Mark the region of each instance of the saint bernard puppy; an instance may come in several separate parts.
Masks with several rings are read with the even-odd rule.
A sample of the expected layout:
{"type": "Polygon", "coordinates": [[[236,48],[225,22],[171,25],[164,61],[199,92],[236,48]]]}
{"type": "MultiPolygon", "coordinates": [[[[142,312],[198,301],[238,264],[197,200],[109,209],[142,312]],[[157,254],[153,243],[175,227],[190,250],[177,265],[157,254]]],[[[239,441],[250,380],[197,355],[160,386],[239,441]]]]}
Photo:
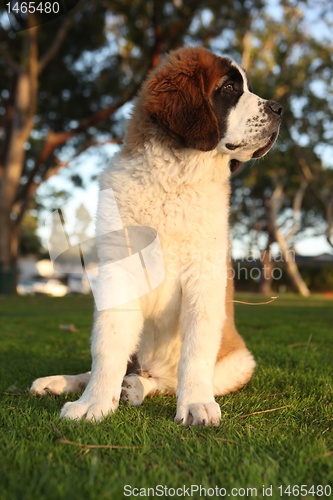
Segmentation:
{"type": "MultiPolygon", "coordinates": [[[[165,275],[162,282],[148,293],[116,307],[96,308],[91,344],[92,358],[92,371],[84,374],[43,377],[34,381],[30,391],[38,395],[69,393],[85,389],[79,400],[65,404],[61,412],[62,418],[98,421],[117,410],[120,400],[135,406],[140,405],[145,397],[158,393],[177,394],[177,407],[175,421],[188,425],[219,425],[221,417],[220,407],[214,398],[241,389],[251,378],[256,364],[234,324],[232,271],[229,264],[228,235],[230,172],[243,162],[264,156],[275,143],[281,122],[282,108],[276,101],[262,99],[250,91],[246,73],[229,58],[217,56],[200,47],[174,50],[149,76],[136,99],[123,146],[101,177],[101,191],[112,188],[123,226],[155,228],[162,251],[165,275]]],[[[97,240],[100,263],[111,259],[116,243],[106,236],[97,240]]],[[[123,282],[119,280],[106,290],[101,280],[102,294],[110,296],[122,293],[123,282]]],[[[107,227],[109,216],[110,232],[112,215],[105,212],[101,215],[107,227]]]]}

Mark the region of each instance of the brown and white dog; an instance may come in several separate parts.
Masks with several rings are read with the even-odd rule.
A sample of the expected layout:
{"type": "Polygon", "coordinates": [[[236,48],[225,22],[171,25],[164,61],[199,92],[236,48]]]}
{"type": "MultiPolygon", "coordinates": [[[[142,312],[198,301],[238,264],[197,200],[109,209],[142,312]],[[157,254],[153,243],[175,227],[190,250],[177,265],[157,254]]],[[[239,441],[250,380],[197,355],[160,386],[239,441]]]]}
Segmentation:
{"type": "MultiPolygon", "coordinates": [[[[96,311],[92,335],[92,372],[75,376],[63,375],[40,378],[34,381],[31,390],[38,395],[75,392],[86,387],[81,399],[66,403],[61,412],[61,418],[99,420],[117,409],[120,398],[133,405],[140,405],[145,397],[157,393],[177,393],[177,408],[175,421],[188,425],[219,425],[222,411],[214,398],[239,389],[249,382],[256,363],[234,326],[233,285],[228,258],[229,172],[240,162],[264,156],[275,142],[281,122],[282,108],[279,103],[263,99],[250,92],[245,72],[229,58],[217,56],[202,48],[185,48],[171,53],[163,64],[151,73],[137,97],[128,127],[124,146],[101,177],[101,190],[112,188],[123,225],[127,227],[148,227],[156,229],[163,254],[165,276],[163,282],[149,293],[124,304],[96,311]],[[136,367],[129,361],[135,358],[136,367]]],[[[98,239],[98,250],[101,263],[111,259],[115,243],[106,237],[98,239]]],[[[119,294],[124,283],[119,282],[102,294],[119,294]]],[[[102,213],[103,225],[108,224],[108,214],[102,213]]]]}

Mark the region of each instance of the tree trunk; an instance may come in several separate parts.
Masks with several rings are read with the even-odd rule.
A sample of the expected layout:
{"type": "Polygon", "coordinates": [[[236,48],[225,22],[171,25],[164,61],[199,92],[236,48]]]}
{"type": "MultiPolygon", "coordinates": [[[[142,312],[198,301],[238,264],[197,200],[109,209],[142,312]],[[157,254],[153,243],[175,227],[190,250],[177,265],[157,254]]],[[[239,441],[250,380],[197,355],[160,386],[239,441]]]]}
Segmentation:
{"type": "Polygon", "coordinates": [[[14,203],[19,188],[25,160],[25,145],[30,135],[33,125],[33,118],[36,110],[37,94],[38,70],[37,47],[37,33],[36,28],[30,28],[23,44],[22,69],[17,70],[16,81],[14,91],[12,121],[9,133],[3,167],[3,171],[0,181],[0,294],[16,293],[16,266],[18,254],[19,227],[17,223],[17,213],[14,208],[14,203]]]}
{"type": "Polygon", "coordinates": [[[17,83],[14,115],[12,131],[4,165],[4,172],[0,186],[0,232],[1,236],[0,241],[0,293],[5,294],[15,293],[16,281],[17,240],[14,238],[15,220],[16,215],[13,209],[13,205],[17,191],[19,186],[25,158],[25,152],[24,147],[28,137],[26,113],[26,109],[29,104],[29,76],[25,73],[21,73],[18,77],[17,83]]]}
{"type": "Polygon", "coordinates": [[[273,278],[274,265],[272,261],[271,250],[271,246],[275,241],[274,228],[272,223],[271,210],[271,200],[268,198],[264,198],[264,207],[265,211],[266,221],[267,241],[266,249],[262,253],[260,258],[262,267],[261,274],[261,278],[259,286],[259,292],[270,296],[273,292],[272,288],[273,278]]]}
{"type": "Polygon", "coordinates": [[[273,269],[274,266],[271,257],[270,247],[271,243],[269,240],[264,252],[262,252],[260,261],[262,266],[261,271],[261,277],[259,287],[259,292],[266,295],[272,295],[273,269]]]}
{"type": "Polygon", "coordinates": [[[306,297],[310,297],[310,291],[307,286],[299,272],[295,259],[295,254],[288,249],[287,243],[280,229],[276,225],[275,232],[276,240],[280,247],[286,266],[287,273],[294,287],[302,296],[306,297]]]}
{"type": "Polygon", "coordinates": [[[12,228],[13,225],[10,217],[10,213],[6,212],[0,208],[0,229],[1,233],[0,244],[0,294],[11,294],[15,293],[16,283],[15,284],[16,270],[16,263],[11,254],[12,228]]]}
{"type": "Polygon", "coordinates": [[[276,179],[276,187],[270,200],[270,220],[274,233],[275,239],[279,245],[283,257],[286,265],[287,273],[296,291],[305,297],[310,296],[310,291],[299,272],[295,259],[295,253],[290,251],[288,248],[287,241],[279,227],[277,221],[277,215],[282,203],[283,195],[283,186],[281,180],[276,179]]]}

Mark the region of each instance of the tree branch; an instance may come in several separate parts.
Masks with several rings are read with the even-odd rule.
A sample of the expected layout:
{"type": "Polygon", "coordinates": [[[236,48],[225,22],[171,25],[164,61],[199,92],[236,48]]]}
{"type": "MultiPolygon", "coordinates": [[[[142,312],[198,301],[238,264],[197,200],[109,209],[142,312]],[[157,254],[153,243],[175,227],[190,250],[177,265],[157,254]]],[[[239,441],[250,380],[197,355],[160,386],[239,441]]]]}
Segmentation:
{"type": "Polygon", "coordinates": [[[9,52],[5,48],[0,45],[0,54],[11,69],[15,72],[19,72],[21,68],[20,67],[19,63],[12,58],[9,52]]]}
{"type": "Polygon", "coordinates": [[[286,265],[287,272],[296,290],[303,296],[308,297],[310,292],[306,284],[300,274],[296,263],[288,248],[287,239],[283,234],[277,223],[277,216],[282,204],[283,185],[282,180],[277,178],[275,182],[276,187],[272,195],[270,205],[271,209],[269,215],[273,230],[276,242],[278,243],[286,265]]]}
{"type": "Polygon", "coordinates": [[[29,184],[29,187],[27,192],[21,203],[17,202],[13,205],[13,210],[16,214],[15,224],[19,226],[22,221],[23,217],[28,207],[29,202],[36,192],[38,188],[42,183],[46,181],[51,177],[55,175],[63,168],[68,166],[72,160],[67,161],[63,162],[56,158],[55,166],[47,170],[44,177],[37,182],[36,181],[29,184]]]}
{"type": "MultiPolygon", "coordinates": [[[[27,208],[28,208],[29,202],[32,199],[40,185],[55,175],[59,173],[59,171],[68,166],[73,162],[73,158],[66,161],[62,161],[58,158],[56,158],[54,167],[50,168],[46,171],[44,176],[38,181],[35,180],[35,176],[37,172],[31,177],[29,177],[29,182],[24,184],[24,196],[21,194],[17,199],[15,205],[15,209],[13,209],[17,216],[16,222],[19,224],[21,221],[27,208]],[[20,199],[22,200],[20,204],[20,199]]],[[[94,141],[90,141],[85,144],[75,156],[76,158],[91,147],[103,146],[107,144],[122,144],[122,138],[116,138],[100,142],[94,141]]]]}
{"type": "Polygon", "coordinates": [[[309,184],[307,180],[303,178],[301,182],[300,186],[295,195],[293,202],[293,222],[291,228],[286,237],[287,240],[296,234],[299,229],[300,225],[300,213],[305,193],[307,188],[309,184]]]}
{"type": "Polygon", "coordinates": [[[333,197],[326,200],[319,189],[314,185],[315,176],[312,172],[307,162],[301,155],[297,147],[296,149],[296,154],[298,162],[300,166],[306,182],[307,182],[316,198],[321,204],[325,212],[326,222],[327,223],[326,230],[326,239],[329,245],[333,247],[333,197]]]}
{"type": "Polygon", "coordinates": [[[242,42],[243,47],[242,60],[241,64],[244,69],[248,72],[250,67],[251,60],[252,40],[252,35],[251,31],[247,31],[244,36],[242,42]]]}
{"type": "Polygon", "coordinates": [[[59,51],[67,36],[74,23],[74,16],[76,12],[75,8],[75,12],[71,11],[67,16],[65,20],[59,29],[54,39],[52,44],[49,49],[41,58],[39,64],[39,72],[41,73],[50,62],[52,61],[59,51]]]}

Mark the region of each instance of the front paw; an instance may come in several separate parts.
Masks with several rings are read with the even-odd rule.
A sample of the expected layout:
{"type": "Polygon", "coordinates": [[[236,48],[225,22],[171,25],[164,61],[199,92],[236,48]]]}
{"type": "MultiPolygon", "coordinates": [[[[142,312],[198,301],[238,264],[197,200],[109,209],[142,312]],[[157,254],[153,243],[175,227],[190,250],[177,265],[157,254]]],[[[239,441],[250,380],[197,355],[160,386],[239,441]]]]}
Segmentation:
{"type": "Polygon", "coordinates": [[[214,400],[213,402],[204,404],[200,403],[187,404],[179,404],[177,407],[177,411],[176,416],[174,420],[177,423],[183,423],[183,425],[188,426],[192,425],[195,426],[208,426],[210,425],[217,426],[220,424],[221,416],[221,411],[219,406],[214,400]]]}
{"type": "Polygon", "coordinates": [[[106,417],[111,413],[115,412],[118,407],[119,403],[119,399],[114,398],[113,397],[111,401],[106,398],[100,398],[97,400],[92,400],[81,398],[74,402],[69,402],[64,405],[61,411],[60,418],[63,418],[73,420],[79,420],[83,419],[89,421],[100,421],[106,417]]]}

